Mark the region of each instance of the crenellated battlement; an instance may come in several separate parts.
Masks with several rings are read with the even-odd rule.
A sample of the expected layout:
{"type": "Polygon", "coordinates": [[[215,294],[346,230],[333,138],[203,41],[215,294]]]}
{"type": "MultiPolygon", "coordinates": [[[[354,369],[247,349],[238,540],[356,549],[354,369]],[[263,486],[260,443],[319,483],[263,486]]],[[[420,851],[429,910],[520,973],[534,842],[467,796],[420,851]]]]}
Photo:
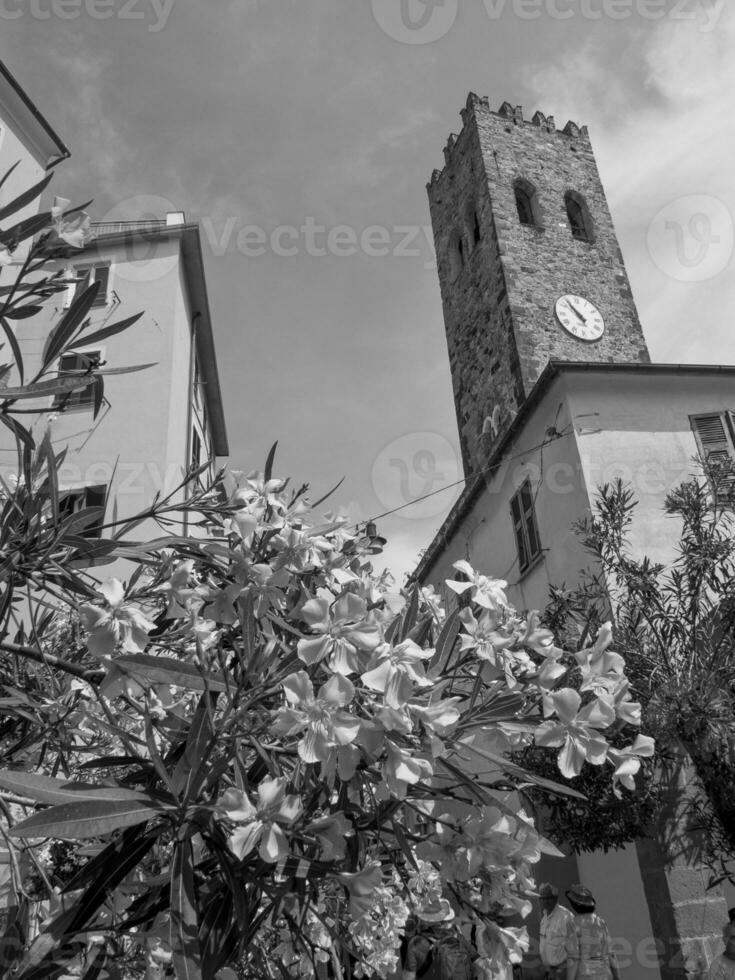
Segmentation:
{"type": "Polygon", "coordinates": [[[554,118],[538,110],[526,119],[522,106],[505,101],[496,110],[487,99],[470,93],[461,112],[462,128],[446,140],[444,169],[433,171],[428,191],[464,472],[483,470],[490,447],[487,433],[501,433],[528,396],[549,360],[609,362],[648,360],[648,354],[587,129],[571,120],[558,130],[554,118]],[[566,309],[562,297],[581,296],[598,313],[602,331],[592,340],[581,312],[571,327],[556,311],[566,309]]]}
{"type": "MultiPolygon", "coordinates": [[[[547,116],[538,109],[529,120],[524,119],[522,106],[513,106],[509,101],[504,101],[497,110],[491,110],[488,97],[469,92],[465,107],[460,110],[463,126],[462,130],[459,134],[451,133],[444,148],[445,165],[449,163],[456,145],[461,141],[462,133],[472,116],[478,114],[490,115],[502,119],[508,124],[515,126],[533,127],[544,132],[574,139],[589,139],[588,129],[586,125],[580,126],[570,119],[562,129],[557,129],[553,115],[547,116]]],[[[441,178],[443,170],[435,169],[432,174],[429,187],[441,178]]]]}

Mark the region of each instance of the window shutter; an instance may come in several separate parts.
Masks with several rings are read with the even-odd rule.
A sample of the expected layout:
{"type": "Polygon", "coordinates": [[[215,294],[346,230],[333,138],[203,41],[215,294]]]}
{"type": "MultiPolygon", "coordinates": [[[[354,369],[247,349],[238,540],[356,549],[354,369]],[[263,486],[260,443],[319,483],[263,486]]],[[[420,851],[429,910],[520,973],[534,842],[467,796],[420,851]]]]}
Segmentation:
{"type": "Polygon", "coordinates": [[[107,300],[110,268],[106,265],[100,265],[94,267],[94,281],[99,283],[99,289],[93,306],[107,306],[107,300]]]}
{"type": "Polygon", "coordinates": [[[520,494],[515,494],[511,501],[511,510],[519,561],[519,568],[522,573],[529,564],[528,549],[526,543],[523,525],[523,517],[520,500],[520,494]]]}
{"type": "Polygon", "coordinates": [[[75,270],[75,277],[79,280],[75,288],[73,300],[77,299],[88,289],[90,284],[91,268],[87,266],[87,268],[75,270]]]}
{"type": "MultiPolygon", "coordinates": [[[[696,416],[691,419],[703,461],[719,466],[735,465],[735,448],[732,435],[732,412],[696,416]]],[[[717,500],[722,503],[732,499],[732,495],[735,490],[735,467],[718,486],[717,500]]]]}
{"type": "MultiPolygon", "coordinates": [[[[100,351],[88,351],[81,353],[71,353],[62,355],[59,360],[59,375],[62,376],[66,373],[87,371],[91,365],[97,366],[100,362],[101,356],[100,351]]],[[[62,407],[66,408],[80,406],[92,405],[94,401],[94,387],[90,385],[85,388],[75,390],[68,394],[54,396],[53,408],[62,407]]]]}

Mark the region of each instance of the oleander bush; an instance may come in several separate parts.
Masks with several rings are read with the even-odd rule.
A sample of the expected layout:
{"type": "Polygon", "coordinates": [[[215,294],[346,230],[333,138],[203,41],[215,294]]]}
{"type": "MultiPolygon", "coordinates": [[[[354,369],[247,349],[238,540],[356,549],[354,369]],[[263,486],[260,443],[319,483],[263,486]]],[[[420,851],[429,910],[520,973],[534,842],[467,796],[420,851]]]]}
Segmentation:
{"type": "MultiPolygon", "coordinates": [[[[133,519],[104,521],[108,506],[67,515],[59,505],[58,470],[62,457],[36,423],[50,399],[93,384],[97,411],[110,367],[97,365],[58,376],[59,355],[130,326],[130,319],[91,334],[87,318],[97,286],[92,285],[72,303],[46,341],[40,371],[27,380],[12,325],[74,281],[62,272],[43,273],[48,257],[87,243],[90,231],[85,213],[58,200],[52,210],[0,232],[0,254],[9,281],[0,285],[0,320],[9,354],[0,420],[17,444],[17,478],[2,481],[0,543],[0,846],[7,856],[13,897],[0,946],[3,972],[19,979],[175,976],[179,980],[245,977],[388,977],[395,972],[407,922],[425,922],[460,942],[480,924],[490,970],[519,960],[528,939],[508,918],[528,914],[534,892],[532,864],[557,848],[541,836],[518,796],[530,786],[579,799],[579,794],[554,778],[524,770],[510,755],[533,745],[553,749],[559,776],[571,778],[593,765],[622,793],[633,792],[635,773],[654,748],[638,731],[641,717],[606,624],[566,654],[535,615],[521,616],[508,604],[503,583],[460,562],[443,595],[417,587],[401,591],[371,564],[381,544],[372,527],[358,528],[273,472],[273,452],[262,471],[240,479],[222,472],[202,487],[208,465],[183,475],[180,486],[133,519]],[[33,242],[22,268],[12,266],[13,251],[28,238],[33,242]],[[138,541],[142,519],[159,523],[158,538],[138,541]],[[180,534],[182,518],[195,534],[180,534]]],[[[44,182],[22,198],[21,206],[43,190],[44,182]]]]}

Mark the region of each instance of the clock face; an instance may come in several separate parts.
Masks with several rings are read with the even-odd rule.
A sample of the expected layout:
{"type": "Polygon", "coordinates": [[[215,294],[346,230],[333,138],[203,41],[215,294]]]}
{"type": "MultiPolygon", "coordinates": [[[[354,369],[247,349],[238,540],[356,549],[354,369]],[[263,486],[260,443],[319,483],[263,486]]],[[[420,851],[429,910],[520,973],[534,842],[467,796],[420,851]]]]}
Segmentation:
{"type": "Polygon", "coordinates": [[[602,315],[595,305],[582,296],[568,294],[560,297],[556,302],[555,307],[556,316],[565,330],[578,339],[585,341],[592,342],[599,340],[604,332],[604,321],[602,315]]]}

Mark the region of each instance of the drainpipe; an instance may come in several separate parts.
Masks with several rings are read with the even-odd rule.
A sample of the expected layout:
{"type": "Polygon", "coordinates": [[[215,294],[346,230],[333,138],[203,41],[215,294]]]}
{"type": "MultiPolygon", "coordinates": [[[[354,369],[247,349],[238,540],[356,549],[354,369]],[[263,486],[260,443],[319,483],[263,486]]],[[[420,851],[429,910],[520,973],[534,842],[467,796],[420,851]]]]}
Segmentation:
{"type": "MultiPolygon", "coordinates": [[[[193,315],[191,322],[191,338],[187,400],[186,422],[187,426],[185,457],[185,469],[188,469],[191,461],[193,418],[194,384],[196,357],[196,322],[201,315],[199,311],[193,315]]],[[[188,513],[184,511],[183,530],[184,535],[188,535],[188,513]]],[[[188,499],[190,491],[187,487],[185,499],[188,499]]]]}

